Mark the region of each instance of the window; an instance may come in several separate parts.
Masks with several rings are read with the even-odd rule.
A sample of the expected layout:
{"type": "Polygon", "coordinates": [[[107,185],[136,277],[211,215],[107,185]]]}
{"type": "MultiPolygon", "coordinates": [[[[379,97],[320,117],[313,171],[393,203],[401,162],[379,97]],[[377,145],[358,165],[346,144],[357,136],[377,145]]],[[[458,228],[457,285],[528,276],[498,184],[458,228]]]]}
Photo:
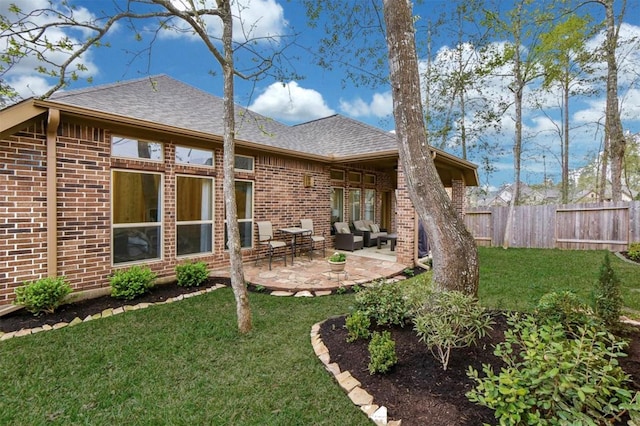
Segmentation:
{"type": "Polygon", "coordinates": [[[211,253],[213,245],[213,180],[209,178],[182,176],[177,176],[176,207],[177,227],[176,238],[177,256],[201,253],[211,253]]]}
{"type": "Polygon", "coordinates": [[[114,264],[151,259],[159,259],[161,255],[162,227],[161,209],[162,203],[161,195],[162,177],[159,173],[146,173],[114,170],[112,176],[112,242],[113,246],[112,255],[114,264]]]}
{"type": "Polygon", "coordinates": [[[341,170],[330,170],[330,179],[333,180],[340,181],[344,181],[345,179],[345,172],[341,170]]]}
{"type": "MultiPolygon", "coordinates": [[[[238,220],[241,248],[248,248],[252,247],[253,235],[253,182],[249,181],[235,180],[235,190],[238,220]]],[[[228,241],[228,234],[225,225],[225,242],[228,241]]]]}
{"type": "Polygon", "coordinates": [[[348,178],[350,183],[361,183],[362,181],[362,177],[361,173],[357,172],[349,172],[348,174],[348,178]]]}
{"type": "Polygon", "coordinates": [[[118,157],[122,157],[138,159],[143,159],[155,161],[163,161],[163,148],[161,142],[156,142],[133,139],[117,136],[112,136],[111,140],[112,150],[112,155],[118,157]]]}
{"type": "Polygon", "coordinates": [[[201,149],[189,147],[180,146],[176,146],[175,159],[177,164],[185,164],[203,166],[214,166],[214,154],[212,151],[201,149]]]}
{"type": "Polygon", "coordinates": [[[360,209],[361,193],[360,189],[352,189],[349,193],[349,201],[351,216],[351,221],[361,220],[361,211],[360,209]]]}
{"type": "Polygon", "coordinates": [[[254,172],[254,158],[248,156],[236,155],[234,159],[234,164],[235,171],[245,171],[254,172]]]}
{"type": "Polygon", "coordinates": [[[337,222],[344,222],[344,189],[335,187],[331,189],[330,197],[331,213],[331,227],[333,233],[334,231],[333,223],[337,222]]]}
{"type": "Polygon", "coordinates": [[[375,213],[376,195],[376,191],[372,189],[366,189],[364,193],[365,198],[364,201],[364,219],[367,220],[375,221],[375,213]]]}
{"type": "Polygon", "coordinates": [[[375,185],[376,181],[376,177],[375,174],[370,174],[368,173],[364,175],[364,183],[366,184],[375,185]]]}

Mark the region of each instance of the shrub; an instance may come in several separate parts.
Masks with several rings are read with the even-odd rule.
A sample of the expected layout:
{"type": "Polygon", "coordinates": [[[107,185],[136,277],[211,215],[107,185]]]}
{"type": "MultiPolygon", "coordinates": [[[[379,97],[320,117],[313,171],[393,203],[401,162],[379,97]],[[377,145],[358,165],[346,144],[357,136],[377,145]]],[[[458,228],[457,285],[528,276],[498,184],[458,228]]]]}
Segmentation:
{"type": "Polygon", "coordinates": [[[600,268],[599,279],[595,294],[596,314],[602,319],[607,326],[615,328],[618,325],[622,307],[622,301],[620,291],[620,284],[619,280],[611,266],[608,253],[605,255],[603,263],[600,268]]]}
{"type": "Polygon", "coordinates": [[[130,269],[116,271],[110,279],[111,291],[111,296],[119,299],[131,300],[146,293],[153,285],[156,275],[147,267],[141,267],[136,265],[129,268],[130,269]]]}
{"type": "Polygon", "coordinates": [[[57,307],[61,304],[65,297],[73,291],[64,277],[46,277],[33,282],[28,282],[24,285],[15,289],[16,298],[14,304],[24,306],[28,311],[37,315],[44,312],[49,313],[53,313],[57,307]]]}
{"type": "Polygon", "coordinates": [[[208,279],[208,273],[206,263],[202,262],[191,263],[190,261],[176,266],[175,268],[177,280],[177,285],[183,287],[196,287],[201,285],[208,279]]]}
{"type": "Polygon", "coordinates": [[[542,323],[550,321],[562,324],[566,332],[575,335],[579,326],[586,326],[595,325],[599,322],[595,317],[593,311],[579,300],[576,294],[570,291],[560,291],[545,294],[541,297],[536,308],[536,317],[539,323],[542,323]]]}
{"type": "Polygon", "coordinates": [[[356,310],[353,313],[346,317],[345,326],[348,332],[347,342],[351,342],[355,341],[360,338],[364,339],[368,339],[370,337],[370,333],[369,328],[371,324],[370,318],[364,313],[356,310]]]}
{"type": "Polygon", "coordinates": [[[629,258],[635,261],[640,261],[640,242],[635,242],[630,244],[627,254],[629,258]]]}
{"type": "Polygon", "coordinates": [[[539,324],[533,316],[511,315],[508,319],[509,328],[505,333],[505,341],[496,346],[494,354],[503,360],[504,366],[497,375],[489,364],[482,367],[485,377],[480,378],[477,371],[470,367],[467,375],[476,382],[476,386],[466,394],[469,400],[495,410],[495,416],[501,424],[525,424],[548,425],[571,424],[609,424],[614,417],[623,413],[625,409],[633,409],[633,394],[626,389],[629,378],[618,364],[617,358],[623,356],[624,343],[601,327],[579,327],[576,337],[568,338],[562,324],[551,321],[539,324]]]}
{"type": "Polygon", "coordinates": [[[355,303],[355,309],[363,312],[378,325],[399,325],[403,326],[408,315],[409,310],[407,302],[398,283],[384,283],[380,281],[356,294],[355,303]]]}
{"type": "Polygon", "coordinates": [[[398,361],[395,349],[395,343],[393,340],[389,331],[383,331],[382,333],[376,332],[373,333],[372,338],[368,346],[370,357],[370,362],[368,366],[370,374],[385,373],[389,371],[398,361]]]}
{"type": "Polygon", "coordinates": [[[427,345],[434,356],[442,365],[445,371],[447,368],[451,351],[455,348],[467,347],[475,343],[477,339],[486,335],[493,322],[489,314],[480,306],[474,298],[457,291],[433,292],[414,319],[414,327],[421,341],[427,345]]]}

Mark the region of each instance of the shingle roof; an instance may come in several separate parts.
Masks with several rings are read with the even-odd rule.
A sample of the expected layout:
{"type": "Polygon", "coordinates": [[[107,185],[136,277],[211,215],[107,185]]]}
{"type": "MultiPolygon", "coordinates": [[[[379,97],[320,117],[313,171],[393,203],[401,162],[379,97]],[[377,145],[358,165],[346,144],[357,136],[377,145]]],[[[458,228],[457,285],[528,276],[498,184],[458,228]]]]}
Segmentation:
{"type": "MultiPolygon", "coordinates": [[[[164,75],[150,77],[54,94],[49,100],[54,102],[165,125],[216,135],[223,135],[223,99],[164,75]]],[[[339,115],[335,115],[294,126],[289,126],[236,105],[236,138],[241,140],[302,153],[325,156],[343,156],[393,150],[397,149],[396,139],[394,135],[363,123],[339,115]]]]}

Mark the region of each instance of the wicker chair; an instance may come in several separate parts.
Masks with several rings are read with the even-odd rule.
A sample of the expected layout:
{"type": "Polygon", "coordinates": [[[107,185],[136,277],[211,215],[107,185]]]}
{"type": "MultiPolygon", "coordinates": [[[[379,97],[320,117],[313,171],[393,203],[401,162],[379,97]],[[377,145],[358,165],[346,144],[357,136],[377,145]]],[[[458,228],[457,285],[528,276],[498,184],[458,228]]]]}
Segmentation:
{"type": "Polygon", "coordinates": [[[363,248],[363,237],[352,233],[347,223],[345,222],[338,222],[334,223],[335,230],[336,230],[334,242],[335,249],[342,250],[352,251],[363,248]]]}

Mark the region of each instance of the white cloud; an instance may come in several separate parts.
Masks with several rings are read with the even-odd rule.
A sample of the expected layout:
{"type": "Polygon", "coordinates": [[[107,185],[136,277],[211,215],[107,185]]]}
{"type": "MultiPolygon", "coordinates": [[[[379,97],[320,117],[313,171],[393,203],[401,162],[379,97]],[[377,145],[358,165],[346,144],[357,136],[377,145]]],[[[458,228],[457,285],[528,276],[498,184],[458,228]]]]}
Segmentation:
{"type": "Polygon", "coordinates": [[[279,82],[272,84],[261,94],[257,98],[249,107],[249,109],[264,115],[277,119],[290,122],[302,122],[333,115],[335,112],[327,106],[321,94],[314,90],[300,87],[297,82],[284,83],[279,82]]]}
{"type": "MultiPolygon", "coordinates": [[[[288,26],[288,22],[284,17],[284,8],[274,0],[237,0],[232,2],[233,26],[233,40],[240,42],[253,39],[277,38],[284,35],[288,26]]],[[[199,36],[195,35],[191,27],[185,22],[179,19],[174,19],[172,23],[179,31],[167,30],[160,33],[160,37],[171,38],[186,38],[199,41],[199,36]]],[[[203,19],[208,32],[212,36],[219,39],[222,35],[222,26],[219,17],[207,15],[203,19]]],[[[191,8],[188,0],[172,0],[173,5],[180,10],[186,10],[191,8]]],[[[216,8],[212,1],[207,7],[216,8]]]]}
{"type": "Polygon", "coordinates": [[[366,102],[359,97],[351,101],[340,99],[340,110],[346,114],[353,117],[371,117],[382,118],[387,117],[393,113],[393,102],[391,92],[387,91],[388,92],[374,94],[370,103],[366,102]]]}

